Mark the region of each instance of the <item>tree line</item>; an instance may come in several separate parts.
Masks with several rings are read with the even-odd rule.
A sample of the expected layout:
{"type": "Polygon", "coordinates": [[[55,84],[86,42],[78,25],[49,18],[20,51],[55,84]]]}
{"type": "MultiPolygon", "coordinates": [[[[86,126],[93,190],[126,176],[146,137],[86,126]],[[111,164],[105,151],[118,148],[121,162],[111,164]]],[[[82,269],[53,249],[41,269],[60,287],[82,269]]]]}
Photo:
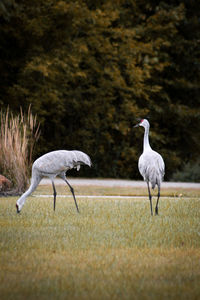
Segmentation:
{"type": "Polygon", "coordinates": [[[166,163],[166,179],[170,179],[173,173],[182,168],[183,164],[198,162],[200,147],[200,112],[199,107],[200,85],[200,2],[192,0],[174,1],[138,0],[99,0],[95,1],[87,0],[32,0],[2,0],[0,4],[0,75],[1,79],[0,102],[2,109],[10,108],[13,113],[18,113],[21,106],[25,112],[30,106],[40,123],[41,135],[36,147],[35,158],[46,152],[57,149],[79,149],[90,155],[93,162],[93,168],[84,171],[84,176],[140,178],[137,168],[138,158],[142,151],[143,130],[133,130],[138,118],[148,118],[151,124],[150,135],[150,142],[153,148],[161,153],[166,163]]]}

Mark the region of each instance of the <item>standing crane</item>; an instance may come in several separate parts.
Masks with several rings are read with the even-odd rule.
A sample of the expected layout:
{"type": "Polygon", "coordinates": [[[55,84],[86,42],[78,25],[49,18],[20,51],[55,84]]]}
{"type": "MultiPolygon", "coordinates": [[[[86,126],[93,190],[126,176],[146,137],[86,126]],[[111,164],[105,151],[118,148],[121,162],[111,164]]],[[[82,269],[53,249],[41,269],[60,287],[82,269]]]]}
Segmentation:
{"type": "Polygon", "coordinates": [[[143,152],[139,159],[138,164],[139,171],[142,176],[147,183],[149,197],[150,203],[151,215],[153,215],[152,206],[152,197],[149,185],[149,181],[151,184],[153,190],[157,184],[158,188],[158,192],[156,205],[155,210],[155,214],[158,215],[158,204],[160,196],[161,183],[163,179],[165,171],[165,165],[162,156],[158,153],[152,149],[149,143],[149,131],[150,125],[147,119],[142,119],[138,124],[133,127],[136,127],[141,126],[145,128],[143,143],[143,152]]]}
{"type": "Polygon", "coordinates": [[[81,165],[88,165],[90,168],[92,164],[89,156],[83,152],[75,150],[71,151],[63,150],[56,150],[58,151],[53,151],[45,154],[37,159],[35,161],[32,166],[32,171],[31,182],[30,186],[26,192],[18,199],[16,203],[17,213],[21,213],[20,212],[22,208],[25,203],[26,199],[36,188],[40,182],[43,177],[49,177],[52,183],[54,195],[54,212],[56,205],[56,191],[54,181],[55,177],[57,176],[61,178],[66,182],[70,189],[74,199],[77,211],[79,211],[75,195],[74,190],[67,180],[65,172],[74,168],[78,171],[81,165]]]}

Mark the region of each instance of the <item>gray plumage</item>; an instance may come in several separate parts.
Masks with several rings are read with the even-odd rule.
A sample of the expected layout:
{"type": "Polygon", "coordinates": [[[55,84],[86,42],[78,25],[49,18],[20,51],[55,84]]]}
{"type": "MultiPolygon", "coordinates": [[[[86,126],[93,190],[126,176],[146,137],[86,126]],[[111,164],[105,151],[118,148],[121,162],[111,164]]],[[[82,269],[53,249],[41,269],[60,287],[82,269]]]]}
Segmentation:
{"type": "Polygon", "coordinates": [[[56,199],[56,191],[54,181],[54,177],[58,176],[66,182],[70,189],[72,193],[78,213],[79,211],[76,199],[73,189],[67,180],[65,173],[70,169],[76,168],[78,172],[81,165],[88,165],[90,168],[92,164],[89,156],[83,152],[75,150],[71,151],[63,150],[56,150],[58,151],[53,151],[45,154],[37,159],[33,164],[32,169],[31,183],[29,189],[18,199],[16,204],[17,212],[20,212],[25,202],[27,197],[34,191],[40,182],[43,177],[48,177],[51,179],[54,193],[54,209],[55,211],[56,199]]]}
{"type": "Polygon", "coordinates": [[[135,125],[135,127],[141,126],[145,128],[144,138],[143,143],[143,152],[139,159],[138,164],[139,171],[143,178],[147,183],[149,196],[151,212],[151,215],[153,215],[152,208],[152,198],[149,185],[149,181],[151,184],[153,190],[157,184],[158,188],[158,194],[157,201],[155,209],[155,213],[157,216],[158,212],[158,204],[160,196],[161,183],[162,183],[164,177],[165,169],[165,165],[162,156],[158,153],[152,149],[149,143],[149,131],[150,125],[148,121],[149,120],[144,119],[142,120],[141,120],[139,124],[135,125]]]}

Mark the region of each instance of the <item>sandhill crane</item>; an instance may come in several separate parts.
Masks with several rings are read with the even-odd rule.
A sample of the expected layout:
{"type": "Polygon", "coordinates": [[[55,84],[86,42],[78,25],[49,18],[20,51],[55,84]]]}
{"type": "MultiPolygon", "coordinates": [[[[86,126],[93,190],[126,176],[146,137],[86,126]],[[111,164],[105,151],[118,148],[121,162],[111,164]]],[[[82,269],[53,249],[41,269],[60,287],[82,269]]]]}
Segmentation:
{"type": "Polygon", "coordinates": [[[45,154],[37,159],[35,161],[32,166],[32,171],[31,182],[30,186],[26,192],[18,199],[16,204],[17,212],[18,214],[22,208],[25,203],[26,199],[36,188],[40,182],[43,177],[49,177],[52,183],[54,195],[54,210],[55,212],[56,200],[56,191],[54,182],[54,178],[57,176],[61,178],[66,182],[70,189],[74,199],[77,211],[79,211],[75,196],[74,191],[72,187],[67,180],[65,174],[67,170],[75,168],[79,170],[81,165],[88,165],[90,168],[92,164],[89,156],[83,152],[75,150],[71,151],[63,150],[56,150],[58,151],[53,151],[45,154]]]}
{"type": "Polygon", "coordinates": [[[143,119],[138,124],[133,127],[136,127],[141,126],[145,128],[143,144],[143,152],[139,159],[138,164],[139,171],[142,176],[147,183],[149,197],[150,203],[151,215],[153,215],[152,206],[152,198],[150,189],[149,185],[149,181],[151,184],[153,190],[157,184],[158,188],[158,193],[155,211],[156,216],[158,213],[158,204],[160,196],[160,193],[161,183],[163,179],[165,171],[165,165],[162,156],[151,148],[149,142],[149,131],[150,125],[148,121],[149,120],[143,119]]]}

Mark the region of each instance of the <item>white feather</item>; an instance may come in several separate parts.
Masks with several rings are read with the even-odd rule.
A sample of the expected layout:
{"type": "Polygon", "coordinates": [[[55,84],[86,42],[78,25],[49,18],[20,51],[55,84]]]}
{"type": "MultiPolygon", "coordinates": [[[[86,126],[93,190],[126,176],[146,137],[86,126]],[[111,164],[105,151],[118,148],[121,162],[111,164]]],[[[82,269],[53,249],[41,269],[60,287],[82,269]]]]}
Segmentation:
{"type": "Polygon", "coordinates": [[[54,191],[54,199],[56,199],[56,193],[54,184],[53,179],[57,176],[61,177],[69,186],[71,190],[78,210],[78,206],[77,206],[75,197],[73,189],[67,181],[65,173],[70,169],[74,168],[78,171],[81,165],[88,165],[90,168],[92,164],[89,156],[83,152],[76,150],[69,151],[65,150],[57,150],[59,151],[54,151],[47,153],[40,157],[33,163],[32,170],[31,184],[28,190],[18,199],[16,204],[17,212],[20,212],[24,204],[26,199],[36,188],[41,180],[45,176],[51,178],[54,191]]]}
{"type": "Polygon", "coordinates": [[[75,168],[80,169],[80,165],[83,164],[87,165],[91,167],[91,161],[88,155],[80,151],[75,150],[71,151],[63,150],[59,150],[57,151],[53,151],[43,155],[36,160],[33,165],[32,170],[36,170],[43,176],[50,176],[55,177],[59,175],[60,173],[65,172],[70,169],[75,168]]]}
{"type": "Polygon", "coordinates": [[[143,152],[139,159],[138,166],[140,174],[142,175],[145,181],[149,181],[154,189],[155,185],[160,185],[163,180],[164,176],[164,172],[165,167],[164,162],[160,154],[155,151],[151,150],[148,150],[143,152]]]}
{"type": "Polygon", "coordinates": [[[151,195],[149,187],[149,182],[150,182],[153,189],[154,189],[157,184],[158,188],[158,196],[155,211],[156,214],[158,214],[158,203],[160,195],[160,191],[161,183],[164,177],[165,169],[165,165],[162,156],[158,153],[152,149],[149,143],[149,129],[150,125],[148,121],[149,120],[144,119],[138,124],[135,127],[141,126],[145,128],[145,130],[143,142],[143,152],[139,159],[138,164],[139,171],[143,178],[147,183],[148,187],[149,195],[151,210],[151,214],[153,214],[152,211],[152,204],[151,195]]]}

